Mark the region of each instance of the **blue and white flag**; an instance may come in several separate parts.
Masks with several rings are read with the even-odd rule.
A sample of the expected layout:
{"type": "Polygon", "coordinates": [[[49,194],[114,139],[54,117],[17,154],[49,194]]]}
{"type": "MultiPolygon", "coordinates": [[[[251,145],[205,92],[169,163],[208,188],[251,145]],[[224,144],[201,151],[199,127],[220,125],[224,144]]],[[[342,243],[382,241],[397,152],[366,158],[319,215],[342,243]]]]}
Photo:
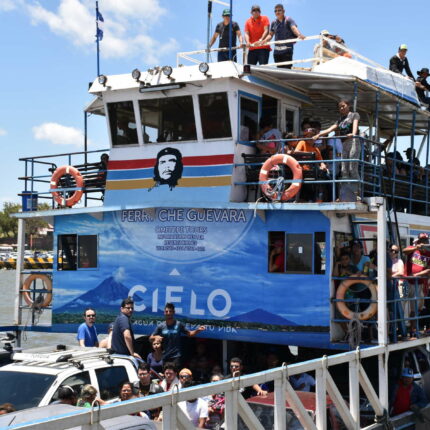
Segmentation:
{"type": "Polygon", "coordinates": [[[100,42],[103,38],[103,28],[104,20],[102,15],[97,8],[96,13],[97,32],[96,36],[100,42]]]}

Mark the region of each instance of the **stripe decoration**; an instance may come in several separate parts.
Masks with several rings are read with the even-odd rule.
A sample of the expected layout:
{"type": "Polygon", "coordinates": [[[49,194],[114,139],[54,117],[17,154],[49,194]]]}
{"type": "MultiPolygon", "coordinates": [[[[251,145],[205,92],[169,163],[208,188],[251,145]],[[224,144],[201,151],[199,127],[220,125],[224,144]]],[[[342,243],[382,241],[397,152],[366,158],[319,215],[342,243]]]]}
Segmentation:
{"type": "MultiPolygon", "coordinates": [[[[188,156],[182,157],[183,169],[182,175],[178,182],[177,187],[207,187],[230,186],[233,169],[233,154],[220,154],[222,155],[188,156]]],[[[151,159],[115,160],[109,161],[106,189],[111,190],[149,189],[155,185],[154,176],[154,168],[157,161],[156,157],[151,159]]]]}

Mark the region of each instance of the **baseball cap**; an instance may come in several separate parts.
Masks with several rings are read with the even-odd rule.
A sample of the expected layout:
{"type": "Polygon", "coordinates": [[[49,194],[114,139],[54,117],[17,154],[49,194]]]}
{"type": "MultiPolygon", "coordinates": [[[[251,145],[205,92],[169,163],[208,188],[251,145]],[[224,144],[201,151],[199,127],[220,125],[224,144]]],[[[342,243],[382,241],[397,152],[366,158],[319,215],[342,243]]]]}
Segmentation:
{"type": "Polygon", "coordinates": [[[399,50],[407,50],[408,48],[406,44],[402,44],[399,46],[399,50]]]}
{"type": "Polygon", "coordinates": [[[406,377],[413,378],[414,376],[413,370],[410,368],[403,368],[402,373],[402,377],[406,377]]]}
{"type": "Polygon", "coordinates": [[[420,233],[418,236],[418,240],[427,240],[428,242],[429,238],[429,235],[426,233],[420,233]]]}
{"type": "Polygon", "coordinates": [[[261,12],[261,9],[259,5],[255,4],[253,6],[252,4],[251,11],[251,12],[255,10],[257,10],[261,12]]]}
{"type": "Polygon", "coordinates": [[[328,35],[331,33],[326,29],[323,30],[319,33],[322,35],[328,35]]]}
{"type": "Polygon", "coordinates": [[[230,10],[231,9],[227,8],[223,10],[222,15],[223,16],[229,16],[231,15],[230,10]]]}
{"type": "Polygon", "coordinates": [[[191,370],[187,368],[184,368],[180,370],[179,374],[186,374],[190,376],[192,376],[192,374],[191,370]]]}

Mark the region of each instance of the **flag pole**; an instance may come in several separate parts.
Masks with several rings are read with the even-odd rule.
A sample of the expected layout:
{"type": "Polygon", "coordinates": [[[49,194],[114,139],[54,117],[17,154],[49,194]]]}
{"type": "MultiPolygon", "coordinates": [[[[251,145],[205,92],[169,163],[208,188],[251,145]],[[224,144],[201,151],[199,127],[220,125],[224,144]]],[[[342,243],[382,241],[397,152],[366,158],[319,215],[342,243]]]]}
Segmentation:
{"type": "Polygon", "coordinates": [[[233,28],[233,0],[230,0],[230,18],[229,37],[229,60],[231,61],[233,57],[232,52],[232,46],[233,28]]]}
{"type": "Polygon", "coordinates": [[[206,62],[209,63],[210,57],[210,48],[209,44],[211,35],[210,33],[210,29],[212,10],[212,0],[208,0],[208,12],[207,31],[207,47],[206,62]]]}
{"type": "Polygon", "coordinates": [[[98,5],[98,1],[96,1],[96,35],[97,55],[97,76],[100,76],[100,59],[99,40],[99,28],[98,24],[99,14],[98,5]]]}

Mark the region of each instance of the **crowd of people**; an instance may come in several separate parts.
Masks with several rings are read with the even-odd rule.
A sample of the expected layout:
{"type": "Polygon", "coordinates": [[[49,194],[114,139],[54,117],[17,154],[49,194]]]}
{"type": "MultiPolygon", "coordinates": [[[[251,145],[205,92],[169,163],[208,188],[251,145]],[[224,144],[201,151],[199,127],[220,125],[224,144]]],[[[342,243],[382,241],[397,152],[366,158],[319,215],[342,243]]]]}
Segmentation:
{"type": "MultiPolygon", "coordinates": [[[[403,339],[419,337],[418,330],[429,335],[430,321],[429,281],[430,275],[430,250],[429,235],[425,233],[420,233],[411,245],[402,249],[403,260],[400,256],[400,249],[398,245],[392,244],[388,247],[387,256],[387,300],[398,300],[389,304],[390,320],[398,320],[390,325],[390,333],[393,340],[399,337],[403,339]],[[419,317],[419,327],[417,327],[417,317],[419,317]]],[[[368,255],[364,255],[362,241],[354,240],[349,245],[336,250],[337,258],[333,270],[333,277],[338,278],[336,285],[340,284],[342,278],[348,278],[355,275],[374,279],[377,275],[377,253],[374,249],[368,255]]],[[[362,291],[358,287],[356,292],[353,288],[350,293],[358,295],[362,291]]]]}

